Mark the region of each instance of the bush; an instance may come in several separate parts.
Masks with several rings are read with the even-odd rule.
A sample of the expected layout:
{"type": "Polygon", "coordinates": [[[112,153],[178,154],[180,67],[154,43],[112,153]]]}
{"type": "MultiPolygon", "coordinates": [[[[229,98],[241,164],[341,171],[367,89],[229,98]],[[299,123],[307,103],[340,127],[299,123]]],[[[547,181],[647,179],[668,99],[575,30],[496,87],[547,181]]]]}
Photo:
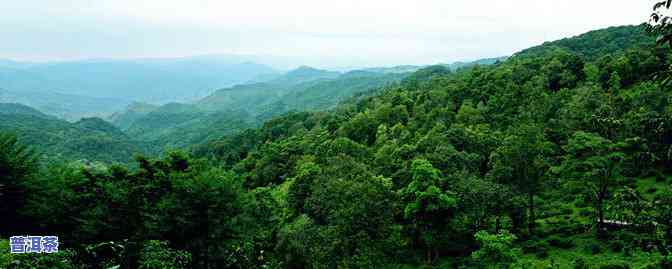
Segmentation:
{"type": "Polygon", "coordinates": [[[548,250],[550,247],[546,241],[542,241],[530,240],[523,245],[522,249],[523,253],[528,254],[535,254],[538,258],[543,259],[549,257],[548,250]]]}
{"type": "Polygon", "coordinates": [[[599,244],[594,243],[587,246],[586,247],[587,252],[588,252],[594,255],[599,254],[603,251],[602,250],[599,244]]]}
{"type": "Polygon", "coordinates": [[[613,262],[615,263],[610,263],[602,265],[598,268],[603,269],[629,269],[631,268],[629,264],[621,262],[613,262]]]}
{"type": "Polygon", "coordinates": [[[575,245],[571,238],[565,238],[557,236],[551,236],[547,241],[549,245],[555,247],[564,249],[568,249],[574,247],[575,245]]]}
{"type": "Polygon", "coordinates": [[[663,258],[660,263],[660,268],[665,269],[672,269],[672,254],[671,254],[664,257],[663,258]]]}
{"type": "Polygon", "coordinates": [[[593,215],[593,213],[590,209],[584,208],[580,210],[579,211],[579,216],[584,217],[589,217],[593,215]]]}
{"type": "Polygon", "coordinates": [[[579,257],[574,260],[574,269],[589,269],[589,266],[583,258],[579,257]]]}
{"type": "Polygon", "coordinates": [[[610,243],[610,249],[614,252],[619,252],[623,250],[624,248],[624,244],[622,241],[618,240],[615,240],[610,243]]]}
{"type": "Polygon", "coordinates": [[[541,259],[545,259],[545,258],[549,257],[548,249],[544,247],[539,247],[536,249],[535,256],[541,259]]]}
{"type": "Polygon", "coordinates": [[[664,182],[666,181],[666,177],[665,176],[662,172],[658,171],[657,170],[655,177],[656,182],[664,182]]]}
{"type": "Polygon", "coordinates": [[[503,231],[498,234],[491,234],[485,231],[480,231],[475,234],[475,239],[478,241],[480,249],[472,253],[471,258],[476,262],[484,265],[496,263],[496,264],[505,265],[511,264],[519,258],[518,249],[513,248],[513,243],[516,239],[516,236],[507,231],[503,231]]]}
{"type": "Polygon", "coordinates": [[[175,269],[188,268],[191,260],[191,255],[185,251],[171,249],[166,241],[150,240],[144,242],[142,250],[140,254],[140,268],[145,269],[153,269],[166,268],[175,269]]]}

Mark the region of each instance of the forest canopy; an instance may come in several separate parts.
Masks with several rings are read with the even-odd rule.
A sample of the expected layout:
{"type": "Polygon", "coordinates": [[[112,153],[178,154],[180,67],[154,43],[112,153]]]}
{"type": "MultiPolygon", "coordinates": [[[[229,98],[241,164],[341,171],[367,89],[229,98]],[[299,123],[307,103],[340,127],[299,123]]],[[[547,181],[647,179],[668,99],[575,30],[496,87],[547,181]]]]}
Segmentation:
{"type": "MultiPolygon", "coordinates": [[[[0,135],[0,202],[3,218],[9,219],[0,230],[3,239],[16,234],[49,232],[62,238],[63,251],[52,255],[9,255],[7,240],[0,241],[0,268],[482,268],[672,268],[672,90],[653,77],[672,63],[669,48],[657,46],[655,38],[641,25],[608,28],[530,48],[491,65],[480,65],[454,70],[441,66],[426,67],[381,88],[377,92],[350,98],[329,110],[287,111],[264,122],[262,126],[196,143],[188,151],[169,151],[160,156],[136,156],[132,165],[39,160],[26,142],[11,135],[0,135]]],[[[78,123],[78,128],[93,129],[108,136],[116,133],[99,122],[91,120],[78,123]]],[[[331,86],[359,85],[351,81],[332,82],[331,86]]]]}

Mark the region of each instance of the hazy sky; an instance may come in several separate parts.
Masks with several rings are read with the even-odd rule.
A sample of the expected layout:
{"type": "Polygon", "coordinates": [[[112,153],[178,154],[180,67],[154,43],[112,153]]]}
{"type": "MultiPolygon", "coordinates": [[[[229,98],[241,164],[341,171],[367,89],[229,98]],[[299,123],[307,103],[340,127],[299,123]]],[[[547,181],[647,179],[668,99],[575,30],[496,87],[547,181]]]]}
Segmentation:
{"type": "Polygon", "coordinates": [[[608,26],[638,24],[646,20],[651,8],[651,1],[633,0],[498,0],[486,1],[464,0],[194,0],[0,0],[0,58],[35,61],[98,58],[172,57],[208,54],[250,54],[272,56],[277,68],[303,64],[320,67],[337,67],[412,64],[427,64],[508,55],[526,47],[608,26]]]}

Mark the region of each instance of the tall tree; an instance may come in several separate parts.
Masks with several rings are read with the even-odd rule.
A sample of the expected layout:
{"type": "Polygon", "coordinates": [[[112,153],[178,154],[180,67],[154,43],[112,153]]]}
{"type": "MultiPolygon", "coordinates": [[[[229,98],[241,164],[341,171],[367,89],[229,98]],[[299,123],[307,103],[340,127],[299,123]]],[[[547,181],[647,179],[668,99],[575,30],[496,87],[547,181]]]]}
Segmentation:
{"type": "Polygon", "coordinates": [[[491,156],[490,163],[492,169],[489,174],[492,177],[498,182],[509,184],[527,195],[528,219],[528,232],[533,233],[536,221],[535,202],[535,197],[541,189],[544,176],[549,167],[549,163],[547,159],[552,150],[551,143],[547,141],[541,128],[532,124],[522,124],[513,129],[491,156]]]}
{"type": "Polygon", "coordinates": [[[24,185],[29,178],[36,172],[37,166],[37,161],[35,153],[26,146],[20,143],[15,135],[4,133],[0,133],[0,214],[6,221],[0,221],[0,235],[8,236],[12,232],[26,231],[21,222],[24,218],[18,214],[25,203],[26,195],[24,185]]]}
{"type": "Polygon", "coordinates": [[[426,262],[430,263],[439,256],[436,248],[439,242],[440,236],[449,221],[449,219],[454,213],[457,203],[457,199],[455,194],[451,192],[443,190],[438,170],[432,166],[429,161],[422,159],[417,159],[412,162],[411,168],[412,180],[405,188],[400,191],[405,204],[404,211],[404,216],[412,221],[413,227],[425,249],[426,262]]]}
{"type": "Polygon", "coordinates": [[[563,158],[562,164],[553,170],[562,172],[567,176],[577,181],[586,191],[591,201],[597,217],[598,236],[604,235],[605,204],[611,189],[617,182],[621,178],[620,173],[622,163],[625,155],[619,151],[618,145],[607,139],[595,134],[579,131],[574,134],[564,148],[567,153],[563,158]]]}

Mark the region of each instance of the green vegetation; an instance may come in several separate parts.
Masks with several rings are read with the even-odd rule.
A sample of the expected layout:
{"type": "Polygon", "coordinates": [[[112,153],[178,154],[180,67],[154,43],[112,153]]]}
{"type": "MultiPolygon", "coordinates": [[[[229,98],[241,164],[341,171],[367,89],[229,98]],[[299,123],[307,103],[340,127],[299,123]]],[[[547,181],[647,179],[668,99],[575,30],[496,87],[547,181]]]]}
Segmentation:
{"type": "MultiPolygon", "coordinates": [[[[444,66],[425,67],[407,75],[379,72],[357,72],[338,75],[305,68],[296,74],[298,81],[279,79],[221,90],[195,104],[171,104],[139,111],[124,133],[100,120],[88,119],[70,125],[19,106],[7,110],[9,129],[20,130],[32,121],[46,130],[38,138],[0,136],[2,174],[0,196],[18,206],[4,209],[15,225],[0,230],[0,237],[44,231],[60,236],[65,252],[47,256],[6,255],[7,241],[0,241],[0,267],[120,268],[670,268],[672,245],[672,90],[650,78],[672,62],[667,49],[656,47],[654,38],[646,34],[642,25],[605,29],[535,47],[493,64],[453,70],[444,66]],[[163,145],[195,147],[189,152],[169,150],[157,157],[136,156],[134,164],[88,164],[35,159],[26,146],[62,132],[70,129],[77,142],[90,135],[122,140],[123,135],[163,145]]],[[[46,151],[74,155],[64,146],[46,151]]],[[[101,155],[114,151],[97,148],[101,155]]]]}
{"type": "Polygon", "coordinates": [[[127,135],[109,123],[97,118],[85,118],[73,123],[58,119],[44,114],[27,106],[16,104],[0,104],[0,130],[8,131],[18,136],[23,144],[30,145],[39,151],[41,159],[50,160],[69,160],[98,161],[110,163],[115,162],[128,162],[132,159],[134,154],[143,152],[147,147],[143,147],[141,143],[135,142],[127,135]]]}
{"type": "Polygon", "coordinates": [[[158,107],[136,104],[130,106],[126,112],[117,114],[112,117],[113,122],[136,140],[153,145],[151,153],[158,153],[167,148],[185,148],[240,132],[246,129],[260,126],[262,122],[290,111],[310,111],[331,109],[340,102],[356,95],[369,94],[376,89],[398,82],[406,74],[384,74],[360,71],[355,71],[343,74],[306,67],[302,67],[269,81],[251,84],[239,85],[231,88],[221,89],[193,104],[171,103],[158,107]]]}

